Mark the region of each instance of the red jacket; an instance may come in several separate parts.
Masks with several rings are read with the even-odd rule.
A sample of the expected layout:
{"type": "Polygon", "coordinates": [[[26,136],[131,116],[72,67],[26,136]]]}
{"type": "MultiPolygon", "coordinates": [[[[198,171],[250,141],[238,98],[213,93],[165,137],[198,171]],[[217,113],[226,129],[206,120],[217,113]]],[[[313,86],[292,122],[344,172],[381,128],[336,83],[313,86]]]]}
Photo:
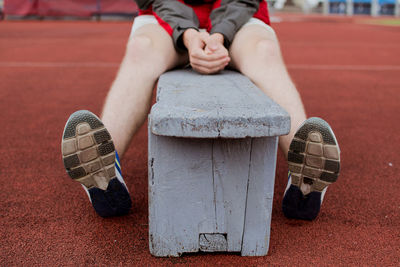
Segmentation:
{"type": "Polygon", "coordinates": [[[202,1],[190,0],[136,0],[141,14],[151,14],[155,16],[161,26],[172,36],[175,46],[178,50],[186,50],[182,40],[182,35],[185,30],[189,28],[197,29],[202,28],[206,29],[209,33],[221,33],[224,37],[225,41],[224,46],[229,47],[236,33],[240,28],[244,24],[252,17],[256,17],[269,24],[269,19],[267,7],[267,3],[262,0],[206,0],[202,1]]]}

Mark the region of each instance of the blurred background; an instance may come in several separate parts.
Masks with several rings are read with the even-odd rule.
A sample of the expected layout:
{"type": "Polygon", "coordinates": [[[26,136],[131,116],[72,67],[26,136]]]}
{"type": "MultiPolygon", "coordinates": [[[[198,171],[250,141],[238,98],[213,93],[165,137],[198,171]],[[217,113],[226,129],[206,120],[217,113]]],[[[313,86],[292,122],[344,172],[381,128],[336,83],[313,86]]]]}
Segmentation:
{"type": "MultiPolygon", "coordinates": [[[[138,8],[133,0],[32,0],[0,0],[0,17],[7,20],[30,19],[82,19],[105,20],[117,20],[130,19],[138,13],[138,8]]],[[[269,6],[272,13],[291,12],[326,14],[360,15],[381,16],[379,15],[394,16],[399,16],[399,6],[400,0],[268,0],[269,6]]]]}

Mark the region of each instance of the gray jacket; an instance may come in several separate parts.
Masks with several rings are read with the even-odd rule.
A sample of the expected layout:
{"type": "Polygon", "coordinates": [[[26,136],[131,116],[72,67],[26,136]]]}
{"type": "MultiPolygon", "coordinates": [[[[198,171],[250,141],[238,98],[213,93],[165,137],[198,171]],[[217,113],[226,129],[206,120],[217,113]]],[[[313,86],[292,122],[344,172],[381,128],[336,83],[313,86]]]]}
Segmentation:
{"type": "Polygon", "coordinates": [[[140,10],[145,10],[152,7],[153,12],[169,25],[172,30],[172,36],[175,46],[179,50],[186,50],[185,46],[183,45],[182,36],[185,30],[189,28],[199,29],[199,21],[194,11],[189,5],[196,5],[206,3],[214,3],[219,1],[220,5],[216,3],[215,7],[210,14],[211,25],[210,34],[215,33],[221,33],[224,37],[224,46],[229,47],[236,33],[244,23],[246,23],[257,11],[262,0],[230,0],[212,1],[203,0],[205,1],[188,0],[181,2],[177,0],[135,0],[140,10]]]}

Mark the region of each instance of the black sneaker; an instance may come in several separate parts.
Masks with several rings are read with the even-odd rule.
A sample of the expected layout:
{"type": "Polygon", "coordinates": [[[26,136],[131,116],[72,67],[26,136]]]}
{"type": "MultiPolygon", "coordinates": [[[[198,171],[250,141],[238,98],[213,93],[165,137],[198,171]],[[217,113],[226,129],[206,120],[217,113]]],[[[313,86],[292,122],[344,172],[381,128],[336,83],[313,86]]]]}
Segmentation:
{"type": "Polygon", "coordinates": [[[132,205],[131,199],[126,185],[122,177],[119,158],[110,135],[98,117],[89,111],[81,110],[72,114],[65,125],[62,141],[62,155],[64,165],[69,176],[80,183],[87,193],[92,204],[95,210],[100,216],[104,217],[124,215],[128,213],[132,205]]]}
{"type": "Polygon", "coordinates": [[[324,196],[329,185],[337,180],[340,169],[340,150],[334,134],[328,123],[319,118],[314,117],[306,120],[297,131],[290,145],[288,156],[288,163],[289,167],[288,178],[288,184],[285,191],[282,206],[285,217],[306,220],[312,220],[316,218],[319,212],[324,196]]]}

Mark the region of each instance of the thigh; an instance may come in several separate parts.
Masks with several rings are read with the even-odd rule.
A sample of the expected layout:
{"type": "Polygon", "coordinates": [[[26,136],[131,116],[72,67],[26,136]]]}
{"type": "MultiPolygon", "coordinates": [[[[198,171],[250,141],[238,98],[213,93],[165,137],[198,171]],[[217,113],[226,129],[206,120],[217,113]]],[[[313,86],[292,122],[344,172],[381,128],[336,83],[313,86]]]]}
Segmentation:
{"type": "Polygon", "coordinates": [[[286,155],[295,132],[298,128],[305,120],[306,116],[300,96],[295,87],[286,69],[281,53],[278,40],[272,29],[258,25],[249,25],[241,29],[235,37],[230,49],[231,59],[234,67],[246,76],[258,87],[273,100],[285,109],[289,113],[291,120],[291,130],[289,135],[280,137],[280,145],[286,155]]]}
{"type": "Polygon", "coordinates": [[[249,23],[244,25],[236,34],[229,51],[232,60],[230,66],[240,71],[245,65],[260,63],[263,65],[267,63],[279,63],[284,64],[281,58],[281,54],[277,37],[273,29],[268,25],[260,21],[256,21],[255,23],[249,23]]]}
{"type": "Polygon", "coordinates": [[[181,53],[177,52],[174,46],[172,38],[159,24],[151,20],[147,20],[145,21],[136,19],[132,28],[127,47],[127,51],[130,51],[129,55],[143,62],[144,60],[153,66],[153,68],[159,69],[163,72],[169,69],[182,65],[187,64],[188,60],[187,53],[181,53]]]}

